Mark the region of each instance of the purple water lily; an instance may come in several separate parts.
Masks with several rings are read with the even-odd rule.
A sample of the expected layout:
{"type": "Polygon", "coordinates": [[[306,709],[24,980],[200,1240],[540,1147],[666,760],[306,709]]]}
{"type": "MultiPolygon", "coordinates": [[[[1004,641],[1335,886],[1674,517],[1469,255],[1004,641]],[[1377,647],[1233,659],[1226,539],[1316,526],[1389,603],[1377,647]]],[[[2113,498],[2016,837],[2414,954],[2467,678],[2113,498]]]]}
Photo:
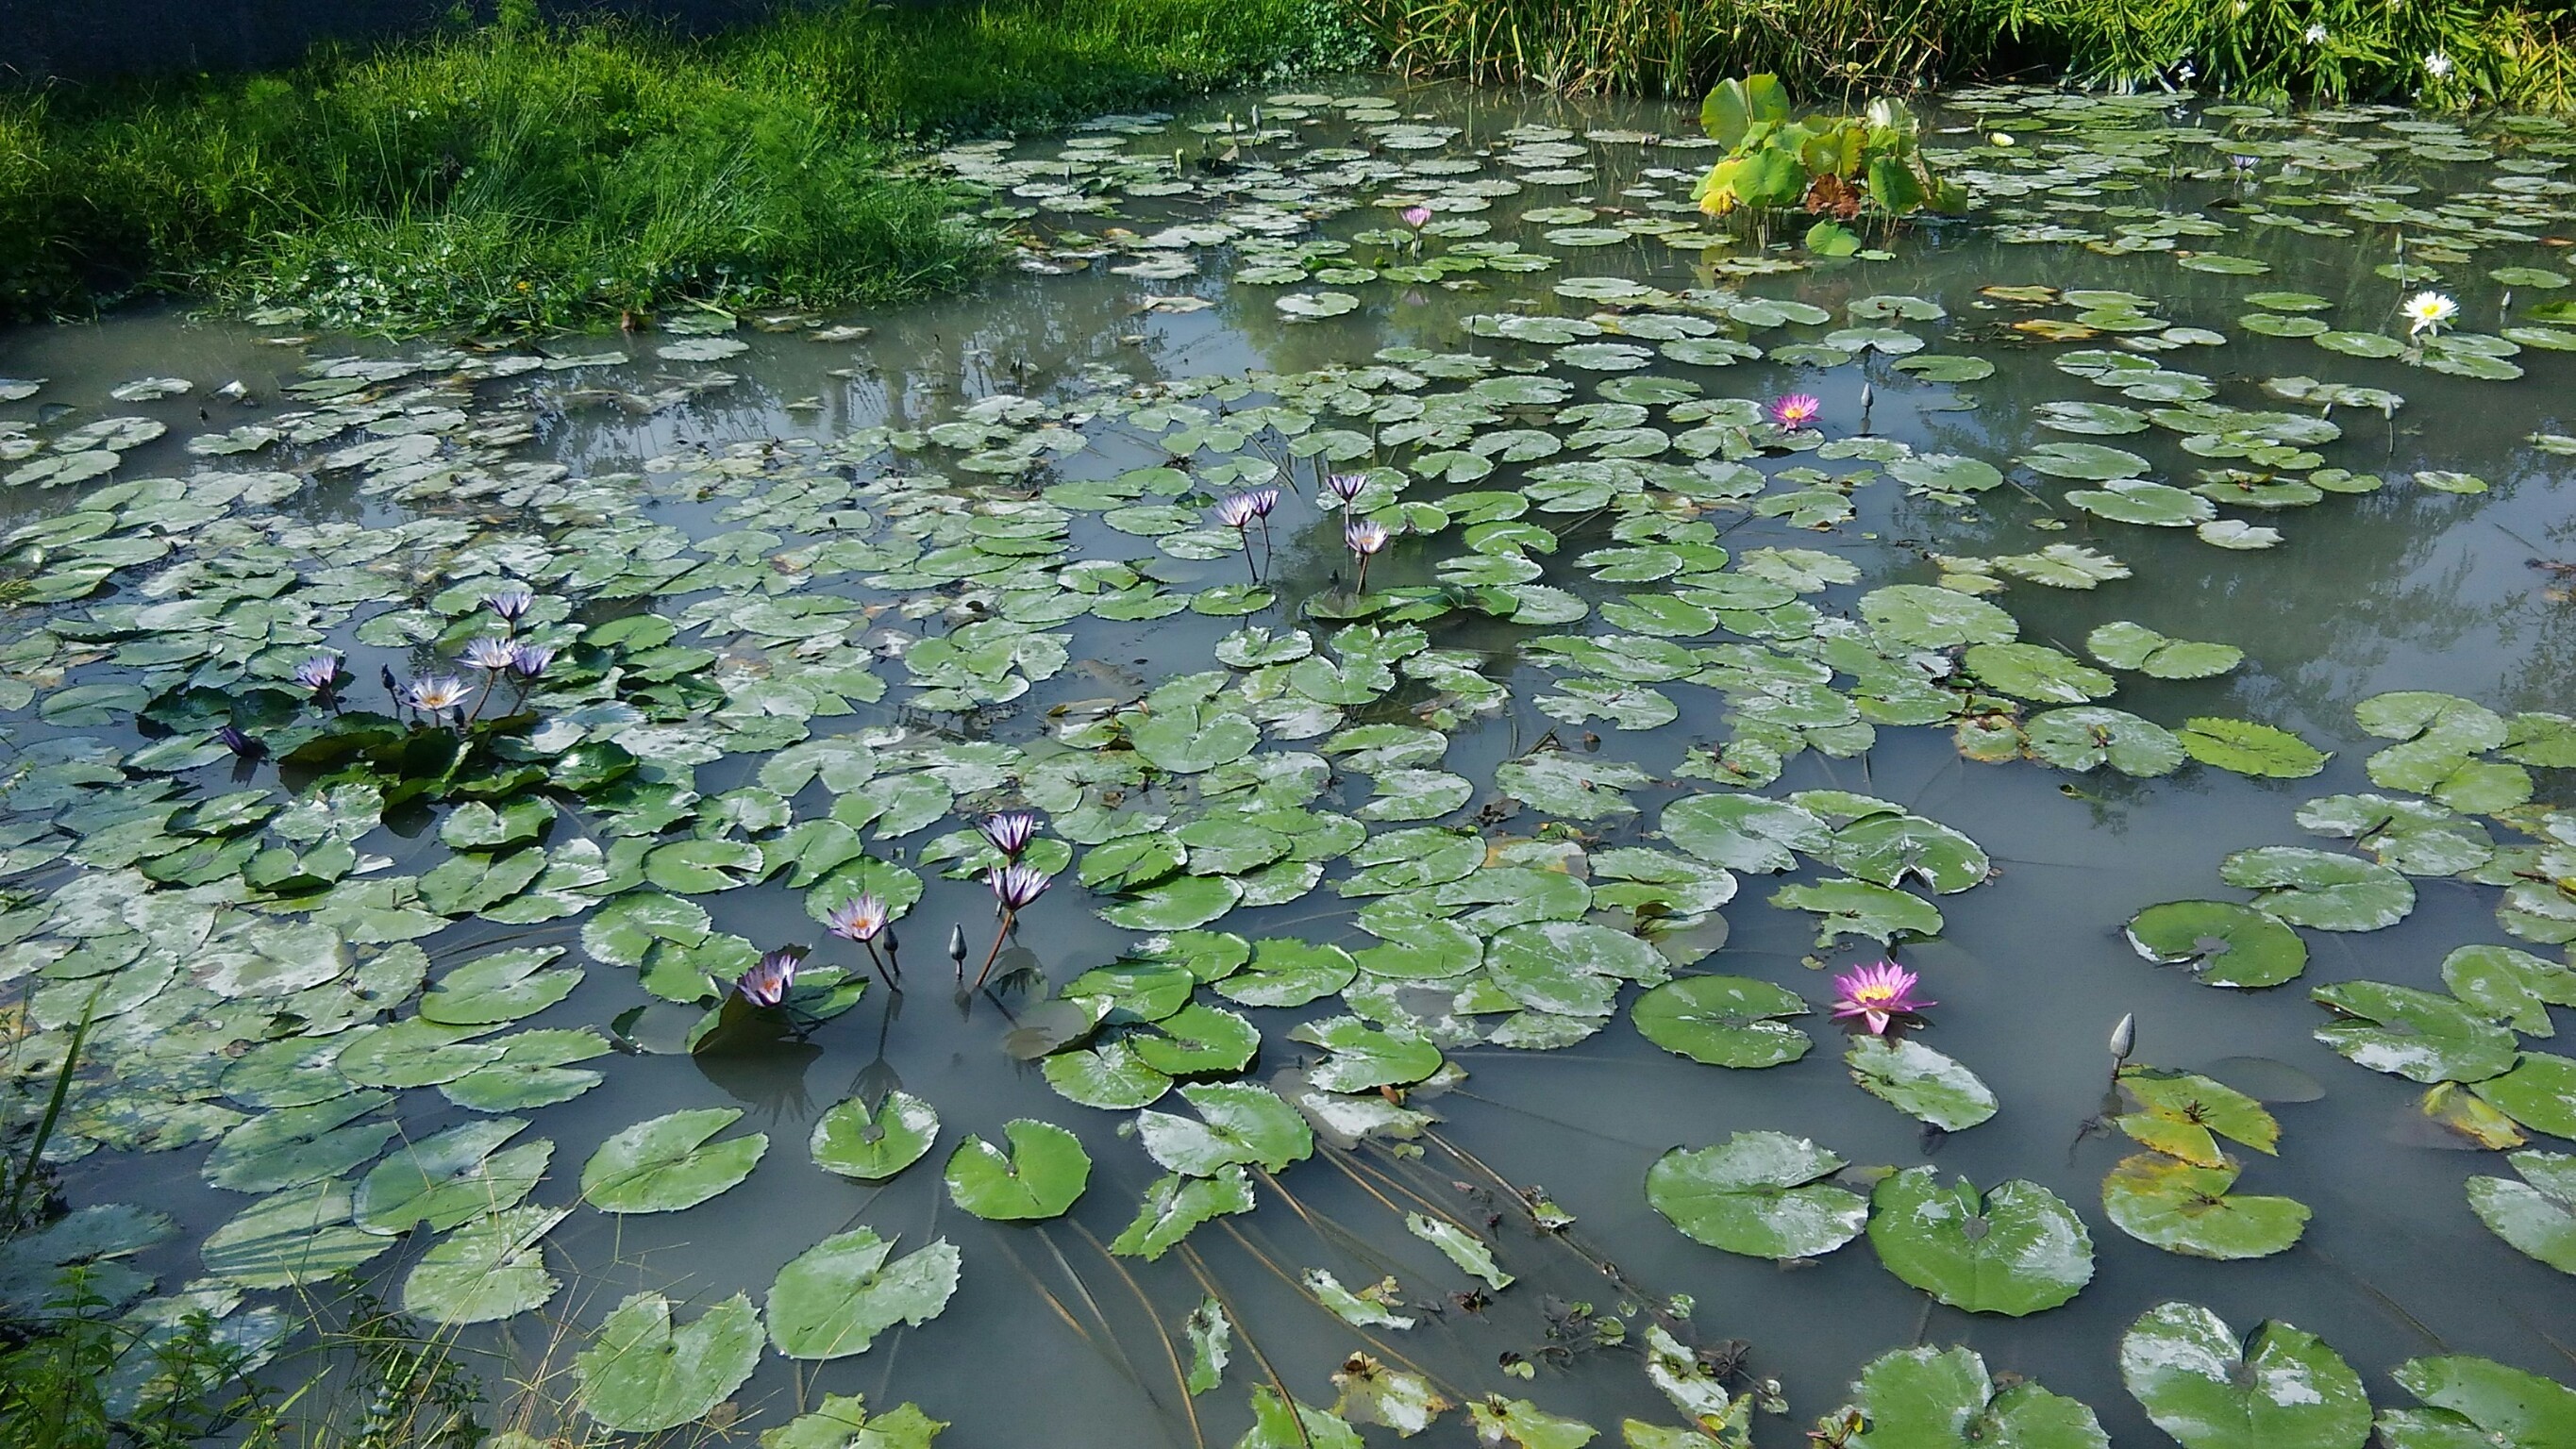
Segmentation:
{"type": "Polygon", "coordinates": [[[862,944],[881,978],[891,987],[896,987],[896,972],[876,949],[875,941],[883,934],[891,947],[891,913],[886,903],[873,894],[864,893],[825,912],[825,926],[832,934],[862,944]]]}
{"type": "Polygon", "coordinates": [[[509,586],[485,595],[483,603],[505,622],[513,625],[528,613],[535,601],[535,593],[523,587],[509,586]]]}
{"type": "Polygon", "coordinates": [[[979,828],[984,837],[1010,861],[1017,861],[1035,835],[1038,823],[1034,814],[1022,810],[992,815],[984,820],[979,828]]]}
{"type": "Polygon", "coordinates": [[[1915,973],[1887,960],[1860,966],[1835,978],[1837,997],[1832,1015],[1838,1019],[1860,1017],[1871,1034],[1884,1034],[1895,1017],[1912,1015],[1937,1002],[1916,999],[1911,995],[1919,980],[1915,973]]]}
{"type": "Polygon", "coordinates": [[[1003,944],[1015,924],[1017,913],[1037,900],[1051,886],[1052,876],[1026,863],[1014,863],[988,870],[987,883],[995,894],[1000,920],[993,944],[974,984],[975,989],[980,989],[988,976],[1003,944]]]}
{"type": "Polygon", "coordinates": [[[734,990],[755,1007],[769,1008],[778,1006],[792,987],[799,967],[807,952],[803,946],[786,946],[764,953],[757,962],[737,979],[734,990]]]}
{"type": "Polygon", "coordinates": [[[345,677],[340,656],[325,653],[312,656],[295,667],[292,678],[317,696],[333,692],[345,677]]]}

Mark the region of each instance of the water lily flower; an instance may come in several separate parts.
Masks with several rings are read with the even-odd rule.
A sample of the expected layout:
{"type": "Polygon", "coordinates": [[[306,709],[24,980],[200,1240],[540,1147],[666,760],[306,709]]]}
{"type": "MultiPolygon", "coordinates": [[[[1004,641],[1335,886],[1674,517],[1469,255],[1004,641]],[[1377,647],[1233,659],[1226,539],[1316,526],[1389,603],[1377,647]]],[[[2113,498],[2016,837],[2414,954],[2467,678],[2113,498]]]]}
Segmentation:
{"type": "Polygon", "coordinates": [[[996,897],[1000,918],[993,944],[972,989],[982,989],[1004,942],[1015,925],[1017,913],[1038,899],[1051,886],[1052,876],[1030,865],[1016,861],[1008,865],[989,869],[987,880],[996,897]]]}
{"type": "Polygon", "coordinates": [[[265,746],[235,726],[227,724],[215,730],[215,738],[236,757],[245,760],[256,760],[265,753],[265,746]]]}
{"type": "Polygon", "coordinates": [[[1838,995],[1832,1014],[1835,1019],[1860,1017],[1872,1034],[1884,1034],[1894,1017],[1913,1014],[1937,1002],[1914,999],[1911,994],[1919,979],[1916,974],[1888,960],[1864,965],[1834,979],[1838,995]]]}
{"type": "Polygon", "coordinates": [[[332,691],[344,678],[340,656],[326,653],[315,655],[296,666],[292,678],[317,695],[332,691]]]}
{"type": "Polygon", "coordinates": [[[984,820],[979,828],[984,837],[1009,860],[1016,861],[1034,837],[1038,823],[1034,814],[1023,811],[1013,811],[993,815],[984,820]]]}
{"type": "Polygon", "coordinates": [[[533,592],[523,587],[510,586],[486,595],[482,602],[505,622],[514,624],[528,613],[536,600],[533,592]]]}
{"type": "Polygon", "coordinates": [[[1368,480],[1364,474],[1346,473],[1329,475],[1325,480],[1325,489],[1347,504],[1356,498],[1367,486],[1368,480]]]}
{"type": "Polygon", "coordinates": [[[533,680],[541,675],[557,653],[555,648],[548,646],[513,643],[511,647],[510,671],[521,680],[533,680]]]}
{"type": "Polygon", "coordinates": [[[825,926],[832,934],[854,941],[865,943],[871,941],[885,928],[890,918],[887,906],[873,894],[862,893],[854,899],[828,910],[825,916],[825,926]]]}
{"type": "Polygon", "coordinates": [[[1215,507],[1216,516],[1220,522],[1239,531],[1246,529],[1258,515],[1249,494],[1237,493],[1221,499],[1215,507]]]}
{"type": "Polygon", "coordinates": [[[1820,400],[1813,395],[1801,394],[1789,394],[1776,399],[1770,410],[1773,420],[1785,429],[1796,428],[1806,425],[1820,414],[1822,405],[1820,400]]]}
{"type": "Polygon", "coordinates": [[[1275,508],[1280,498],[1280,490],[1275,487],[1263,487],[1246,491],[1241,497],[1247,500],[1253,517],[1265,520],[1275,508]]]}
{"type": "Polygon", "coordinates": [[[461,654],[462,661],[471,667],[483,669],[496,674],[510,668],[515,658],[512,643],[505,639],[483,635],[468,642],[461,654]]]}
{"type": "Polygon", "coordinates": [[[2447,295],[2431,291],[2424,291],[2406,299],[2401,305],[2401,312],[2409,320],[2409,337],[2427,334],[2438,335],[2441,326],[2456,316],[2459,309],[2457,303],[2447,295]]]}
{"type": "Polygon", "coordinates": [[[757,962],[736,980],[735,989],[750,1005],[765,1008],[778,1006],[792,985],[800,963],[807,953],[803,946],[786,946],[764,953],[757,962]]]}
{"type": "Polygon", "coordinates": [[[426,712],[434,716],[446,710],[460,706],[475,690],[455,676],[417,677],[402,689],[402,700],[412,708],[426,712]]]}
{"type": "Polygon", "coordinates": [[[1365,592],[1367,567],[1370,559],[1389,545],[1393,535],[1385,525],[1372,519],[1354,518],[1347,523],[1345,529],[1345,543],[1358,560],[1358,590],[1365,592]]]}
{"type": "Polygon", "coordinates": [[[2443,51],[2435,50],[2425,55],[2423,63],[2427,74],[2436,81],[2444,79],[2453,71],[2454,63],[2443,51]]]}
{"type": "Polygon", "coordinates": [[[1418,230],[1429,222],[1433,215],[1429,208],[1419,205],[1408,208],[1401,213],[1401,218],[1407,226],[1418,230]]]}

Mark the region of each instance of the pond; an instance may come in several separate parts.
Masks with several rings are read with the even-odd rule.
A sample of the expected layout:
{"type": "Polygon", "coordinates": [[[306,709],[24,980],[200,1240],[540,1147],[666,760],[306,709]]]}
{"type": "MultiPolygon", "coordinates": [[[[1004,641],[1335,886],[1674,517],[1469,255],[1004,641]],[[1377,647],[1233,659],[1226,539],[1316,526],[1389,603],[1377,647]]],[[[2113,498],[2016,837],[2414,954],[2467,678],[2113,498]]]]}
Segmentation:
{"type": "Polygon", "coordinates": [[[1334,1445],[1396,1438],[1525,1445],[1791,1443],[1853,1404],[1872,1443],[2360,1445],[2375,1404],[2390,1443],[2569,1443],[2571,1401],[2464,1356],[2565,1380],[2576,1247],[2576,1068],[2551,1046],[2576,931],[2576,687],[2571,128],[1995,88],[1925,107],[1926,143],[1976,207],[1833,258],[1715,227],[1689,200],[1714,153],[1687,112],[1360,78],[941,155],[1031,240],[978,295],[854,317],[677,316],[650,332],[517,343],[392,344],[150,312],[0,337],[9,763],[0,980],[25,1009],[11,1071],[39,1099],[86,1015],[80,1073],[50,1150],[75,1215],[9,1249],[13,1302],[82,1260],[107,1310],[166,1326],[198,1306],[283,1374],[355,1278],[456,1350],[509,1425],[546,1437],[713,1422],[791,1446],[851,1443],[857,1394],[884,1443],[997,1443],[1334,1445]],[[1910,1016],[1833,1015],[1843,973],[1889,956],[1917,975],[1910,1016]],[[1000,920],[988,816],[1035,812],[1020,858],[1053,883],[1000,920]],[[1275,488],[1267,516],[1224,522],[1227,498],[1275,488]],[[2456,308],[2415,330],[2400,305],[2429,292],[2456,308]]]}

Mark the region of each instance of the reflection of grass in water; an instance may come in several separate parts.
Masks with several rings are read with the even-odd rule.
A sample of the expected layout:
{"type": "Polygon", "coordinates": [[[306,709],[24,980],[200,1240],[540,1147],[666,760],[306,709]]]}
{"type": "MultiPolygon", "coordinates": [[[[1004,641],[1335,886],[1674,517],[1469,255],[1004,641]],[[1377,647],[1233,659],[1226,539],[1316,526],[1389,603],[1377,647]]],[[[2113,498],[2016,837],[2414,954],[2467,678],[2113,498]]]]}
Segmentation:
{"type": "Polygon", "coordinates": [[[2083,83],[2124,88],[2154,86],[2187,61],[2198,85],[2240,93],[2425,99],[2448,106],[2492,101],[2557,110],[2576,102],[2576,49],[2562,10],[2530,3],[2492,6],[2459,0],[2403,7],[2360,0],[2227,6],[2188,0],[1893,0],[1361,0],[1361,7],[1401,64],[1506,81],[1529,79],[1574,89],[1624,90],[1693,96],[1719,75],[1772,70],[1811,94],[1946,83],[1994,75],[2067,75],[2083,83]],[[2426,56],[2445,57],[2442,76],[2428,75],[2426,56]]]}
{"type": "Polygon", "coordinates": [[[826,304],[951,289],[977,273],[994,249],[982,231],[948,221],[960,200],[946,185],[903,168],[893,140],[929,131],[1040,123],[1258,77],[1315,58],[1336,33],[1323,10],[1296,0],[1106,0],[1074,7],[997,0],[927,12],[847,5],[696,43],[608,25],[553,31],[522,22],[395,47],[368,58],[327,51],[288,75],[200,79],[0,98],[0,314],[45,312],[131,287],[210,290],[228,302],[309,304],[334,325],[385,330],[570,325],[701,297],[738,305],[826,304]]]}

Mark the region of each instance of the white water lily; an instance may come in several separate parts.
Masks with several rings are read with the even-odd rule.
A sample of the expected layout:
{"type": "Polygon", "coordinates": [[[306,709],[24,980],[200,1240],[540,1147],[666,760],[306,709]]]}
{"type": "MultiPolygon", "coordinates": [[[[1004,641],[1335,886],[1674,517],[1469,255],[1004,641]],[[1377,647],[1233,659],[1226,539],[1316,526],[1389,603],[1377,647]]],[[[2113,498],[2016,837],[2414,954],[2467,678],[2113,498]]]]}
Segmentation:
{"type": "Polygon", "coordinates": [[[2405,300],[2401,305],[2401,312],[2409,321],[2409,337],[2431,333],[2437,335],[2441,326],[2457,316],[2459,309],[2455,300],[2439,292],[2423,291],[2405,300]]]}

